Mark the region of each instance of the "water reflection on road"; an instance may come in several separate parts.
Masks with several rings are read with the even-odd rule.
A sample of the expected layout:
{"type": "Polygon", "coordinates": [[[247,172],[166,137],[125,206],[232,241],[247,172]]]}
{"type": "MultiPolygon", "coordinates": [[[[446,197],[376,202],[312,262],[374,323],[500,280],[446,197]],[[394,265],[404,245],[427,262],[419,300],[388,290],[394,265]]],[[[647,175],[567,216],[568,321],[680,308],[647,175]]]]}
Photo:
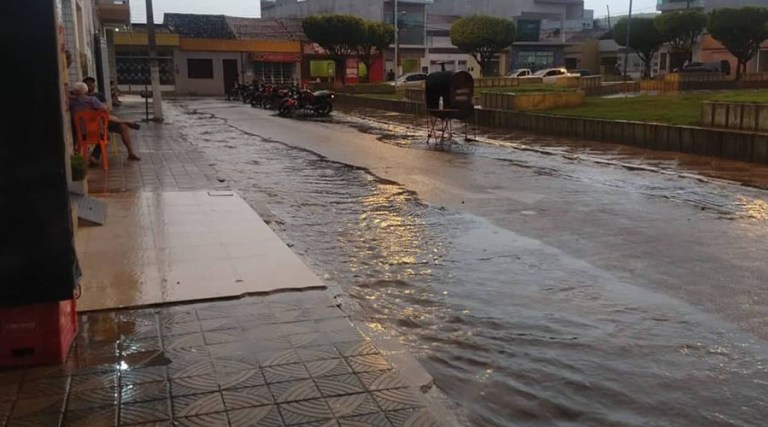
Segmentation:
{"type": "MultiPolygon", "coordinates": [[[[543,243],[496,226],[480,218],[423,203],[416,194],[398,184],[378,178],[365,170],[328,160],[310,152],[246,134],[212,114],[186,114],[174,108],[168,118],[183,123],[187,136],[198,144],[218,170],[246,200],[265,202],[279,222],[281,232],[310,264],[327,279],[341,284],[364,307],[361,314],[371,324],[397,330],[412,351],[419,355],[442,389],[465,408],[472,426],[536,425],[691,425],[762,425],[768,414],[766,348],[761,341],[678,300],[639,287],[543,243]]],[[[497,158],[567,179],[599,181],[606,186],[632,186],[644,194],[704,205],[726,216],[766,219],[766,203],[758,190],[745,189],[738,196],[714,185],[693,186],[680,182],[673,173],[668,180],[648,179],[605,167],[596,173],[535,152],[522,155],[502,146],[476,144],[469,154],[497,158]]],[[[385,142],[418,145],[417,131],[392,124],[365,128],[367,132],[379,132],[385,142]]],[[[341,121],[363,128],[355,117],[342,116],[341,121]]]]}

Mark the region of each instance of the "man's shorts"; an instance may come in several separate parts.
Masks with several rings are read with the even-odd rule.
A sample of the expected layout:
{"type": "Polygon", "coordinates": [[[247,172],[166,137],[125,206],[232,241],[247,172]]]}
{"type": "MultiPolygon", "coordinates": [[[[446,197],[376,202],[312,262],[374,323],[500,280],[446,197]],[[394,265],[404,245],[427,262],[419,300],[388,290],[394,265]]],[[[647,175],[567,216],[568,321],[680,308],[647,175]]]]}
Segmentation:
{"type": "Polygon", "coordinates": [[[119,123],[115,123],[110,121],[108,124],[108,131],[112,133],[120,133],[121,131],[121,127],[119,123]]]}

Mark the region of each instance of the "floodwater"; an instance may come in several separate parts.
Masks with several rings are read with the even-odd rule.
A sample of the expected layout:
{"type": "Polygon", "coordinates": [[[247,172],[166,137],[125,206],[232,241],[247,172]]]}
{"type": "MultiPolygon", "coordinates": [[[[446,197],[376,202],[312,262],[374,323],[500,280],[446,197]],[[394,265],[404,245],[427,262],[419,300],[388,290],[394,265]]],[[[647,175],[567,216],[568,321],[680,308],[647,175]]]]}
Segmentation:
{"type": "MultiPolygon", "coordinates": [[[[284,141],[269,140],[227,123],[222,110],[199,108],[194,101],[178,101],[166,119],[183,124],[184,135],[197,144],[220,175],[251,204],[265,203],[273,215],[272,226],[324,279],[340,284],[362,307],[357,316],[374,328],[395,331],[435,378],[437,384],[456,405],[455,410],[474,426],[545,425],[572,426],[762,426],[768,416],[768,351],[763,338],[679,299],[635,284],[629,276],[618,275],[577,258],[539,240],[527,237],[467,212],[426,203],[414,191],[372,174],[369,170],[337,162],[284,141]]],[[[636,172],[626,167],[564,161],[580,143],[554,156],[507,146],[500,144],[474,143],[455,147],[455,156],[480,156],[502,160],[515,167],[533,169],[542,177],[601,185],[614,189],[631,188],[643,197],[668,199],[706,209],[725,222],[751,221],[761,228],[768,215],[765,192],[679,176],[692,172],[678,163],[669,173],[636,172]]],[[[382,142],[426,149],[418,130],[395,122],[372,124],[352,115],[336,115],[336,123],[379,135],[382,142]]],[[[596,159],[626,162],[637,158],[613,153],[596,159]]],[[[515,213],[536,218],[537,211],[515,213]]],[[[766,290],[754,290],[761,299],[766,290]]],[[[524,141],[523,145],[548,148],[524,141]]]]}

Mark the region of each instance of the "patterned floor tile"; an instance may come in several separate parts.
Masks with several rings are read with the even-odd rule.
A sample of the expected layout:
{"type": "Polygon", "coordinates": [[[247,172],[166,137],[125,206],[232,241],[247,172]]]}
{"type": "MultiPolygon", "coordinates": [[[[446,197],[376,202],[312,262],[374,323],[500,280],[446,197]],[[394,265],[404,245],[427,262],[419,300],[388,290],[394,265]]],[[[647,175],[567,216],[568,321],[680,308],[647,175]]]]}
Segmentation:
{"type": "Polygon", "coordinates": [[[386,412],[386,415],[394,427],[444,427],[445,423],[439,418],[428,408],[419,408],[400,411],[386,412]]]}
{"type": "Polygon", "coordinates": [[[355,375],[343,375],[339,376],[319,378],[315,380],[316,384],[324,397],[332,397],[350,394],[362,393],[366,391],[365,387],[361,383],[355,375]]]}
{"type": "Polygon", "coordinates": [[[0,372],[0,384],[4,384],[6,385],[13,384],[17,384],[21,383],[23,378],[27,372],[32,370],[21,369],[12,370],[4,371],[0,372]]]}
{"type": "Polygon", "coordinates": [[[247,370],[257,369],[259,366],[256,361],[249,363],[243,362],[238,360],[226,359],[213,359],[214,371],[218,374],[230,373],[235,372],[239,372],[247,370]]]}
{"type": "Polygon", "coordinates": [[[363,340],[361,341],[350,341],[338,343],[335,344],[336,349],[345,357],[379,354],[379,351],[370,340],[363,340]]]}
{"type": "Polygon", "coordinates": [[[216,373],[217,382],[222,390],[266,385],[266,382],[260,369],[244,369],[246,370],[224,372],[224,373],[216,373]]]}
{"type": "Polygon", "coordinates": [[[346,358],[347,362],[354,372],[358,373],[391,369],[391,365],[380,355],[366,355],[364,356],[357,356],[346,358]]]}
{"type": "Polygon", "coordinates": [[[266,351],[257,353],[256,356],[259,361],[259,365],[264,366],[270,366],[287,365],[293,363],[299,363],[301,360],[295,350],[275,350],[273,351],[266,351]]]}
{"type": "Polygon", "coordinates": [[[110,388],[91,389],[68,393],[67,410],[83,410],[101,407],[112,406],[116,405],[118,402],[118,395],[116,387],[108,387],[110,388]]]}
{"type": "Polygon", "coordinates": [[[168,400],[157,400],[155,401],[145,402],[121,405],[119,413],[119,425],[128,425],[170,420],[170,407],[168,400]]]}
{"type": "Polygon", "coordinates": [[[166,366],[157,366],[155,367],[139,368],[123,371],[120,374],[120,380],[122,386],[138,384],[159,381],[166,381],[168,377],[166,366]]]}
{"type": "Polygon", "coordinates": [[[178,397],[209,392],[219,392],[219,385],[215,375],[211,374],[206,374],[206,375],[183,377],[170,380],[171,394],[174,397],[178,397]]]}
{"type": "Polygon", "coordinates": [[[174,360],[168,367],[169,378],[173,379],[214,374],[213,365],[210,360],[189,362],[181,360],[174,360]]]}
{"type": "Polygon", "coordinates": [[[346,318],[347,316],[344,312],[339,309],[335,307],[313,307],[304,310],[303,312],[306,317],[313,320],[321,320],[341,318],[346,318]]]}
{"type": "Polygon", "coordinates": [[[0,383],[0,402],[10,401],[14,401],[17,397],[19,393],[20,388],[20,384],[16,383],[0,383]]]}
{"type": "Polygon", "coordinates": [[[185,335],[199,333],[202,331],[199,322],[189,322],[186,323],[163,325],[160,328],[160,332],[164,339],[182,335],[185,335]]]}
{"type": "Polygon", "coordinates": [[[162,311],[160,314],[159,319],[163,327],[164,326],[193,322],[197,322],[198,320],[194,310],[185,310],[182,308],[181,310],[173,312],[167,311],[162,311]]]}
{"type": "Polygon", "coordinates": [[[330,341],[323,332],[311,332],[313,333],[308,333],[293,335],[289,336],[288,338],[292,346],[296,348],[314,346],[326,345],[330,343],[330,341]]]}
{"type": "Polygon", "coordinates": [[[20,399],[35,398],[46,396],[62,396],[67,392],[69,385],[70,377],[56,377],[52,378],[45,378],[22,382],[18,396],[20,399]]]}
{"type": "Polygon", "coordinates": [[[243,332],[239,329],[231,329],[211,331],[203,333],[204,341],[206,345],[211,345],[222,344],[232,342],[239,342],[243,340],[243,332]]]}
{"type": "Polygon", "coordinates": [[[360,394],[355,394],[329,398],[326,399],[333,413],[336,417],[364,415],[377,413],[381,412],[380,408],[370,395],[366,393],[358,393],[360,394]]]}
{"type": "Polygon", "coordinates": [[[310,378],[310,374],[304,364],[298,363],[296,364],[282,365],[266,367],[262,368],[263,373],[266,380],[267,384],[276,383],[294,380],[310,378]]]}
{"type": "Polygon", "coordinates": [[[274,400],[268,386],[260,386],[258,387],[253,387],[230,390],[225,390],[222,392],[226,408],[230,411],[232,410],[258,406],[270,405],[274,404],[274,400]]]}
{"type": "Polygon", "coordinates": [[[157,382],[152,382],[130,385],[126,385],[121,388],[121,403],[132,403],[156,400],[169,398],[169,384],[165,381],[155,381],[157,382]]]}
{"type": "Polygon", "coordinates": [[[141,353],[159,352],[161,349],[160,339],[156,337],[155,338],[127,339],[122,341],[120,346],[122,355],[141,353]]]}
{"type": "Polygon", "coordinates": [[[352,327],[348,328],[340,329],[325,331],[329,341],[333,343],[340,343],[350,341],[361,341],[367,339],[356,329],[352,327]]]}
{"type": "Polygon", "coordinates": [[[11,413],[11,418],[20,418],[32,416],[36,414],[58,414],[63,410],[65,401],[63,396],[47,396],[30,399],[21,399],[17,400],[11,413]]]}
{"type": "Polygon", "coordinates": [[[167,350],[177,350],[190,347],[201,347],[205,345],[205,341],[201,332],[196,332],[196,333],[177,335],[165,338],[164,339],[164,345],[167,350]]]}
{"type": "Polygon", "coordinates": [[[275,351],[292,349],[293,347],[288,337],[284,336],[268,337],[261,337],[254,333],[253,330],[245,330],[244,328],[243,339],[255,346],[261,351],[275,351]]]}
{"type": "Polygon", "coordinates": [[[302,322],[297,322],[281,324],[279,328],[284,335],[289,335],[304,334],[318,332],[318,329],[313,321],[304,321],[302,322]]]}
{"type": "Polygon", "coordinates": [[[300,380],[298,381],[294,381],[272,384],[268,385],[271,393],[277,403],[290,402],[313,399],[321,397],[320,391],[313,380],[300,380]]]}
{"type": "Polygon", "coordinates": [[[383,413],[376,413],[361,416],[345,418],[339,418],[338,420],[340,427],[394,427],[383,413]]]}
{"type": "Polygon", "coordinates": [[[196,309],[197,316],[201,323],[207,320],[220,319],[226,319],[230,317],[229,311],[232,310],[228,307],[207,307],[203,308],[196,309]]]}
{"type": "Polygon", "coordinates": [[[229,425],[227,414],[224,412],[219,412],[188,417],[176,418],[174,420],[174,426],[193,427],[223,427],[229,425]]]}
{"type": "Polygon", "coordinates": [[[409,388],[403,388],[399,389],[395,389],[371,392],[374,398],[383,411],[395,411],[404,409],[419,408],[424,407],[425,405],[424,401],[409,388]]]}
{"type": "Polygon", "coordinates": [[[44,413],[42,414],[32,414],[28,416],[20,418],[9,418],[5,426],[6,427],[47,427],[60,425],[63,415],[60,413],[44,413]]]}
{"type": "Polygon", "coordinates": [[[274,404],[269,406],[254,407],[237,410],[233,410],[228,412],[231,427],[277,427],[284,426],[279,410],[274,404]]]}
{"type": "Polygon", "coordinates": [[[67,411],[64,417],[64,425],[68,427],[91,427],[114,426],[117,422],[117,406],[111,406],[111,407],[74,411],[67,411]]]}
{"type": "Polygon", "coordinates": [[[407,384],[400,378],[400,374],[394,370],[384,370],[382,371],[375,371],[365,372],[357,374],[360,379],[369,391],[376,391],[390,389],[407,387],[407,384]]]}
{"type": "Polygon", "coordinates": [[[188,417],[212,413],[225,411],[225,408],[221,393],[217,392],[177,397],[173,398],[172,402],[174,418],[179,417],[188,417]]]}
{"type": "Polygon", "coordinates": [[[74,376],[71,378],[70,391],[74,392],[93,389],[108,388],[117,386],[117,380],[118,376],[117,372],[110,372],[108,373],[95,373],[91,374],[74,376]]]}
{"type": "Polygon", "coordinates": [[[203,332],[209,332],[223,330],[235,329],[239,329],[239,326],[235,320],[228,317],[221,317],[217,318],[214,318],[201,321],[200,324],[203,332]]]}
{"type": "Polygon", "coordinates": [[[334,376],[348,374],[352,374],[352,371],[344,359],[340,358],[335,359],[323,360],[310,362],[305,363],[307,369],[314,378],[317,378],[329,376],[334,376]]]}
{"type": "Polygon", "coordinates": [[[307,423],[326,422],[332,418],[332,414],[324,398],[283,404],[277,405],[286,425],[290,426],[294,425],[307,423]]]}
{"type": "Polygon", "coordinates": [[[298,348],[295,350],[302,362],[308,362],[338,358],[340,355],[336,348],[331,345],[321,345],[323,346],[306,347],[298,348]]]}

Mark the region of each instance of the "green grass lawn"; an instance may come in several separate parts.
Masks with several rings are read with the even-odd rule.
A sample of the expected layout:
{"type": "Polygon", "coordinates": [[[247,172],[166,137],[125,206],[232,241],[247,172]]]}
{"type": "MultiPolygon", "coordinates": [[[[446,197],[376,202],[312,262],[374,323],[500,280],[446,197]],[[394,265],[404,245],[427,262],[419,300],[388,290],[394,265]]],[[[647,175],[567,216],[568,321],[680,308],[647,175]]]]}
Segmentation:
{"type": "Polygon", "coordinates": [[[679,125],[700,125],[700,110],[702,101],[713,100],[736,102],[755,102],[768,103],[768,90],[759,90],[755,91],[738,91],[719,93],[704,93],[677,95],[644,96],[621,98],[588,98],[584,106],[541,111],[547,114],[597,118],[613,120],[626,120],[663,123],[679,125]]]}

